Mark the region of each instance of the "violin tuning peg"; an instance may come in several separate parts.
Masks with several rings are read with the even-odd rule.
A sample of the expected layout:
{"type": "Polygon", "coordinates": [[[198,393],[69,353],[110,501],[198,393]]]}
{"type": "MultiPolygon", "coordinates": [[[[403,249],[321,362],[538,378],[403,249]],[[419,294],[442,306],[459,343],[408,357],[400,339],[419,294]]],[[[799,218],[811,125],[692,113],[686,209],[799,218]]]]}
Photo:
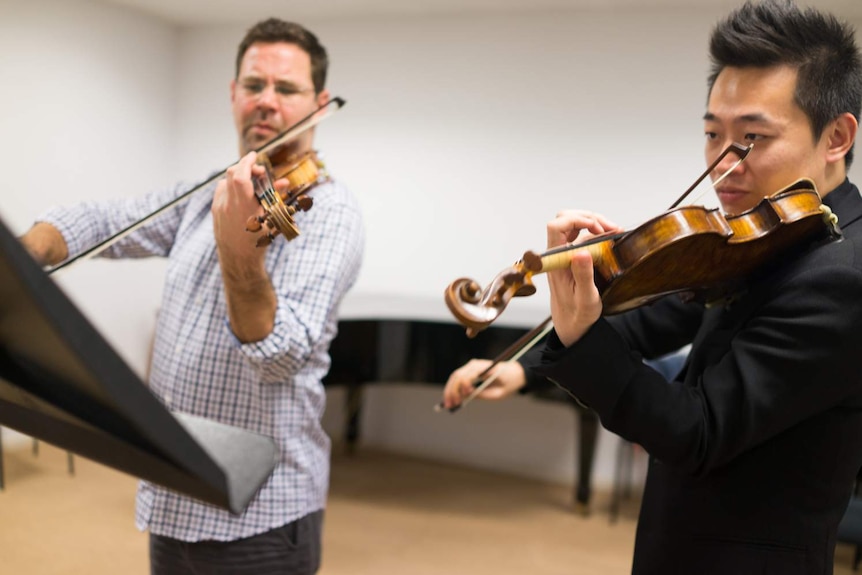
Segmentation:
{"type": "Polygon", "coordinates": [[[521,272],[517,271],[510,271],[502,274],[501,278],[505,285],[509,286],[514,285],[518,283],[522,283],[525,278],[525,274],[521,272]]]}
{"type": "Polygon", "coordinates": [[[302,195],[297,198],[296,203],[299,210],[303,211],[307,211],[311,209],[313,205],[313,200],[310,196],[306,195],[302,195]]]}
{"type": "Polygon", "coordinates": [[[540,272],[543,267],[541,256],[532,251],[526,251],[522,259],[527,269],[532,272],[540,272]]]}
{"type": "Polygon", "coordinates": [[[257,239],[256,246],[257,248],[269,246],[272,242],[274,238],[273,234],[269,233],[262,235],[257,239]]]}
{"type": "Polygon", "coordinates": [[[246,231],[251,232],[257,232],[261,230],[263,220],[261,216],[252,216],[248,218],[246,225],[246,231]]]}

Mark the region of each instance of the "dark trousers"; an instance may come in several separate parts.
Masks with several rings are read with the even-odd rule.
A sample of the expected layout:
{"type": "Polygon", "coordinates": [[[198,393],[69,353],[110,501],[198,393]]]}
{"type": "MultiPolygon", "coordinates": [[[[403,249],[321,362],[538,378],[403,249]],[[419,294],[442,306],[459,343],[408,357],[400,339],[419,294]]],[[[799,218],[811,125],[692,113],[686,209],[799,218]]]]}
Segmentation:
{"type": "Polygon", "coordinates": [[[156,535],[150,534],[150,557],[151,575],[312,575],[318,571],[321,559],[321,539],[323,515],[322,510],[301,518],[282,527],[248,538],[232,541],[205,541],[190,543],[156,535]]]}

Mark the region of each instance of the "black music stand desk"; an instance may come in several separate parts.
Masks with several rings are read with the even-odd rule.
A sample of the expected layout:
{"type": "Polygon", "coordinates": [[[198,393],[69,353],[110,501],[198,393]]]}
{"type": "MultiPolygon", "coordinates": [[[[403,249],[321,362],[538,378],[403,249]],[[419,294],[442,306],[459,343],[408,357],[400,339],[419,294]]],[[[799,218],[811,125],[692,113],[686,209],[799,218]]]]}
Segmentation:
{"type": "Polygon", "coordinates": [[[273,439],[206,419],[168,411],[32,258],[0,220],[0,425],[7,426],[118,470],[174,490],[238,514],[242,512],[274,468],[278,457],[273,439]]]}

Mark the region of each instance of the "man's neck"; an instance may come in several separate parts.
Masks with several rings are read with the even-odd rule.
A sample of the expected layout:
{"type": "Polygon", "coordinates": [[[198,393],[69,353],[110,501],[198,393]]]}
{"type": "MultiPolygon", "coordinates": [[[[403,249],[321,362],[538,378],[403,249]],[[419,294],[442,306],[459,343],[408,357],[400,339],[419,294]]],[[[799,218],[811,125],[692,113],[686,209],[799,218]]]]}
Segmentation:
{"type": "Polygon", "coordinates": [[[822,197],[828,194],[842,184],[846,180],[847,176],[846,168],[843,160],[839,166],[827,167],[827,168],[824,180],[818,184],[818,191],[822,197]]]}

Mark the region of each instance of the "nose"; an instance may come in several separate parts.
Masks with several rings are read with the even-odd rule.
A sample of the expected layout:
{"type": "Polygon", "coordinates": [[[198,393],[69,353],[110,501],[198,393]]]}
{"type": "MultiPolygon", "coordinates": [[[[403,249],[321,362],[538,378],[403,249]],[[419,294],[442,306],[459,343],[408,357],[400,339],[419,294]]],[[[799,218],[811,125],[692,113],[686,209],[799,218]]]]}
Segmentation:
{"type": "Polygon", "coordinates": [[[265,88],[258,93],[257,98],[258,106],[273,109],[276,107],[277,99],[277,93],[273,84],[267,84],[265,88]]]}

